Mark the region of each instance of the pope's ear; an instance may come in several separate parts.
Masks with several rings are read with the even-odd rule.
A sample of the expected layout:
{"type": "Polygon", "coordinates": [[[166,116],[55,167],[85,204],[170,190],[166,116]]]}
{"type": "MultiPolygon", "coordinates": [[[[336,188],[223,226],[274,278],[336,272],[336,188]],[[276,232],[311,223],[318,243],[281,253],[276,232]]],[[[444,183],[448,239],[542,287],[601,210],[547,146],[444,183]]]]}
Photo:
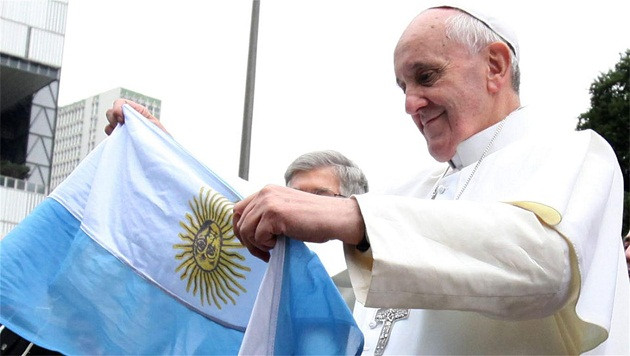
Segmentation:
{"type": "Polygon", "coordinates": [[[494,42],[487,47],[488,61],[488,89],[491,93],[495,93],[499,91],[499,89],[508,84],[510,79],[509,70],[511,62],[510,53],[510,49],[507,44],[500,42],[494,42]]]}

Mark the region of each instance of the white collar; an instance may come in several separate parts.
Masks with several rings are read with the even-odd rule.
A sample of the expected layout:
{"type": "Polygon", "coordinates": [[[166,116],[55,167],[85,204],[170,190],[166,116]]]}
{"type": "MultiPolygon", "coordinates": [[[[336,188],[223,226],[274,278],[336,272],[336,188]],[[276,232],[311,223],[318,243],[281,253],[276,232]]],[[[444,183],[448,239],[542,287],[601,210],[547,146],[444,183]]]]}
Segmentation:
{"type": "MultiPolygon", "coordinates": [[[[458,146],[455,154],[448,162],[452,169],[459,170],[479,160],[495,132],[500,121],[463,141],[458,146]]],[[[488,154],[495,152],[518,139],[525,134],[527,127],[527,122],[523,107],[520,107],[509,114],[505,119],[504,127],[489,149],[488,154]]]]}

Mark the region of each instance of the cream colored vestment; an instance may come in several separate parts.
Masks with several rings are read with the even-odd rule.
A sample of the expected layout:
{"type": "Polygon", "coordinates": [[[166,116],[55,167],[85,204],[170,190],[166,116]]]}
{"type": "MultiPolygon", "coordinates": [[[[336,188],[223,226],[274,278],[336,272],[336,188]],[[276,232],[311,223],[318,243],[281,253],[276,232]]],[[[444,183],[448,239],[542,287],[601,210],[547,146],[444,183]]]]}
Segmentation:
{"type": "Polygon", "coordinates": [[[355,317],[366,338],[364,354],[372,354],[382,327],[370,328],[377,307],[401,307],[413,309],[408,318],[395,323],[384,354],[578,354],[590,350],[595,354],[629,354],[630,289],[621,242],[621,221],[623,188],[621,172],[611,147],[595,132],[552,132],[540,125],[522,109],[511,114],[459,200],[452,200],[467,180],[495,130],[494,125],[460,144],[453,162],[457,168],[441,180],[445,166],[428,170],[386,195],[367,194],[357,196],[372,248],[364,253],[345,245],[350,275],[358,302],[354,310],[355,317]],[[435,201],[427,200],[435,187],[439,193],[435,201]]]}

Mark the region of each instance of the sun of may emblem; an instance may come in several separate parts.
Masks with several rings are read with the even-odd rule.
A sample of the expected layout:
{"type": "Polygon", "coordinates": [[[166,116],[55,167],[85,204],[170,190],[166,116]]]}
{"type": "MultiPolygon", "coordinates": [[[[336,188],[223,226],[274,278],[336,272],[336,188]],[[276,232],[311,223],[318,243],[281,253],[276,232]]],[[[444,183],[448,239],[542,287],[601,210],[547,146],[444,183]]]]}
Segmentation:
{"type": "Polygon", "coordinates": [[[182,271],[181,280],[187,280],[186,290],[194,295],[199,294],[202,306],[205,302],[221,309],[221,303],[227,304],[228,300],[235,305],[236,301],[234,297],[247,290],[238,282],[247,278],[242,272],[250,271],[250,268],[237,262],[246,260],[243,256],[233,250],[243,248],[233,234],[232,221],[232,215],[233,203],[217,192],[202,187],[198,196],[188,202],[193,214],[186,213],[187,223],[179,222],[184,231],[178,235],[183,243],[173,245],[174,249],[182,250],[174,257],[182,262],[175,271],[182,271]]]}

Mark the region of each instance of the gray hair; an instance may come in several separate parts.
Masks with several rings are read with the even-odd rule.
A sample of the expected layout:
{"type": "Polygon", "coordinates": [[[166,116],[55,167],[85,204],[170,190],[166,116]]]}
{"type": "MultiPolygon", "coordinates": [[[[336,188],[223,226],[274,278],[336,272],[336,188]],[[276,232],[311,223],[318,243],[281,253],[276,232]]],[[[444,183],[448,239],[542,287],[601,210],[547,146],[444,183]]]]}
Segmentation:
{"type": "Polygon", "coordinates": [[[337,151],[330,150],[324,151],[315,151],[301,155],[290,164],[287,169],[284,176],[287,185],[296,173],[302,171],[308,171],[319,168],[328,167],[333,167],[340,183],[340,193],[344,196],[348,197],[354,194],[359,194],[366,193],[369,189],[367,179],[361,169],[352,161],[337,151]]]}
{"type": "Polygon", "coordinates": [[[512,65],[512,70],[511,74],[512,80],[512,87],[517,94],[519,93],[520,83],[520,71],[518,62],[518,58],[514,55],[514,50],[509,43],[481,21],[465,12],[460,11],[459,13],[450,17],[446,23],[446,33],[448,37],[468,47],[471,53],[478,53],[486,46],[494,42],[504,42],[510,49],[510,58],[512,65]]]}

